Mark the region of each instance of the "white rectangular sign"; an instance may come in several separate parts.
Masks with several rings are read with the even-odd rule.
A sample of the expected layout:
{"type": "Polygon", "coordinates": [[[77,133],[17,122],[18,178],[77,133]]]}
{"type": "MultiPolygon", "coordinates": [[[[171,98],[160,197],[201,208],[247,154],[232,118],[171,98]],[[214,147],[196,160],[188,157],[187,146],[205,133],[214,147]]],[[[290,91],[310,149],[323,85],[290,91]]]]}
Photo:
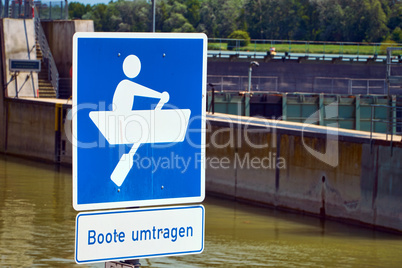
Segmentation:
{"type": "Polygon", "coordinates": [[[204,247],[204,208],[201,204],[192,206],[186,206],[166,207],[142,209],[122,210],[81,213],[77,215],[76,222],[76,236],[75,257],[76,263],[106,262],[104,261],[144,258],[191,254],[197,254],[202,252],[204,247]]]}

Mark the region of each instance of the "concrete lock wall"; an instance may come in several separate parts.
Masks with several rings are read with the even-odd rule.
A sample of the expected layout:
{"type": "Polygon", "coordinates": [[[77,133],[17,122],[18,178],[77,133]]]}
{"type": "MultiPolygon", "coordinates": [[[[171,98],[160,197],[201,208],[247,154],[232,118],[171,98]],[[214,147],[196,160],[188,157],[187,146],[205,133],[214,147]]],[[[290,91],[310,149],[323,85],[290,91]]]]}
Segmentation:
{"type": "Polygon", "coordinates": [[[49,46],[51,50],[57,66],[59,72],[59,76],[69,78],[70,76],[70,69],[72,65],[72,45],[73,35],[77,32],[94,32],[94,25],[92,20],[62,20],[60,21],[45,21],[41,22],[43,28],[48,41],[49,46]]]}
{"type": "MultiPolygon", "coordinates": [[[[266,120],[268,127],[250,124],[240,124],[216,120],[210,115],[207,127],[207,154],[206,187],[208,192],[233,198],[306,213],[350,221],[393,230],[402,231],[402,167],[400,161],[402,154],[402,146],[400,142],[393,142],[392,153],[390,143],[383,140],[373,140],[373,145],[370,145],[370,139],[366,137],[340,135],[335,143],[327,143],[327,136],[319,133],[307,132],[287,128],[275,127],[275,121],[266,120]],[[315,156],[309,152],[307,148],[317,152],[315,156]]],[[[302,124],[292,123],[297,126],[302,124]]]]}
{"type": "MultiPolygon", "coordinates": [[[[328,139],[325,127],[309,125],[308,129],[303,129],[301,123],[297,123],[215,114],[207,117],[206,182],[206,191],[213,194],[316,215],[356,222],[402,232],[402,166],[400,162],[402,151],[401,136],[396,136],[392,146],[385,138],[385,134],[374,134],[372,141],[369,133],[350,130],[340,130],[337,139],[328,139]]],[[[72,106],[63,102],[34,101],[19,99],[4,99],[5,122],[0,128],[4,130],[5,135],[0,152],[71,165],[72,161],[71,122],[68,113],[72,106]]]]}
{"type": "Polygon", "coordinates": [[[7,85],[6,89],[4,93],[6,97],[14,97],[18,94],[19,97],[31,97],[35,96],[35,91],[38,87],[38,77],[36,72],[21,72],[17,77],[17,89],[15,80],[11,81],[13,73],[9,72],[9,59],[36,59],[35,40],[35,33],[33,19],[9,19],[5,18],[1,20],[0,32],[2,41],[1,43],[2,53],[2,59],[1,68],[3,80],[3,85],[7,85]]]}
{"type": "MultiPolygon", "coordinates": [[[[5,127],[5,115],[4,110],[5,112],[4,105],[4,91],[1,91],[0,94],[0,152],[4,152],[5,150],[5,141],[6,131],[4,125],[5,127]]],[[[0,73],[0,84],[3,85],[3,77],[0,73]]]]}
{"type": "Polygon", "coordinates": [[[6,152],[12,154],[16,154],[50,161],[54,161],[54,124],[55,120],[54,105],[50,103],[32,102],[21,100],[15,100],[11,101],[5,100],[6,119],[5,126],[7,132],[6,135],[6,152]]]}
{"type": "Polygon", "coordinates": [[[72,163],[71,126],[71,121],[67,120],[67,112],[71,109],[71,105],[41,101],[35,101],[20,99],[4,99],[4,107],[5,119],[1,129],[4,129],[4,137],[1,141],[0,152],[15,155],[57,163],[68,164],[72,163]]]}

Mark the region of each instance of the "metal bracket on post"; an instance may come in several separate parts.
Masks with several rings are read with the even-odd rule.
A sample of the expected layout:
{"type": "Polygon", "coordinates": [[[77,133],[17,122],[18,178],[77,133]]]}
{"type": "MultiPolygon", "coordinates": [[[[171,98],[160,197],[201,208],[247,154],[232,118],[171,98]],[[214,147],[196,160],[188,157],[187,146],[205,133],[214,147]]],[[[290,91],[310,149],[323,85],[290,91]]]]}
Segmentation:
{"type": "Polygon", "coordinates": [[[134,265],[134,264],[119,262],[106,262],[105,264],[105,268],[133,268],[140,267],[140,265],[138,262],[139,266],[134,265]]]}
{"type": "MultiPolygon", "coordinates": [[[[137,268],[141,266],[140,261],[139,263],[139,259],[132,259],[130,260],[126,260],[122,262],[121,263],[121,264],[126,265],[130,265],[130,267],[137,268]]],[[[123,266],[122,268],[127,268],[123,266]]]]}

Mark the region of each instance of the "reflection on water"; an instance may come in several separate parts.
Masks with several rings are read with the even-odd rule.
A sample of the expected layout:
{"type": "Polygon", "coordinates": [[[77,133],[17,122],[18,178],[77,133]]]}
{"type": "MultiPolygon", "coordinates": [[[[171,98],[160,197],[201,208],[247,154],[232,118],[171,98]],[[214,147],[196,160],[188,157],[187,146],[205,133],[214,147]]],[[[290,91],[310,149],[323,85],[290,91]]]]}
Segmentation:
{"type": "MultiPolygon", "coordinates": [[[[217,199],[208,197],[204,204],[206,211],[206,226],[205,249],[203,254],[141,260],[143,267],[297,267],[402,267],[402,236],[379,232],[329,221],[323,222],[316,218],[245,205],[230,201],[217,199]]],[[[0,267],[104,267],[104,264],[78,265],[74,264],[74,233],[76,212],[72,209],[72,185],[70,168],[58,168],[54,166],[0,155],[0,267]]]]}

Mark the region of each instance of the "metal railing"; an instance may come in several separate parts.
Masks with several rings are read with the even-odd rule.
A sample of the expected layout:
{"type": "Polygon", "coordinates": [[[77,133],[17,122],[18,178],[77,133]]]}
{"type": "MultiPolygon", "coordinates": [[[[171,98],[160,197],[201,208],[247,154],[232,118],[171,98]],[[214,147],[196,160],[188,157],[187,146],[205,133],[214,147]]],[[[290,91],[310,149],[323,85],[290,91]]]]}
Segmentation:
{"type": "Polygon", "coordinates": [[[34,2],[36,10],[35,11],[35,16],[40,16],[38,17],[42,20],[63,20],[68,19],[68,5],[66,5],[66,1],[62,1],[58,0],[60,1],[36,1],[34,2]]]}
{"type": "MultiPolygon", "coordinates": [[[[246,91],[248,88],[248,76],[223,75],[208,75],[207,80],[208,84],[213,84],[216,88],[216,90],[222,91],[246,91]]],[[[273,91],[278,92],[278,76],[252,76],[251,82],[252,86],[252,91],[273,91]]]]}
{"type": "Polygon", "coordinates": [[[262,52],[266,53],[270,51],[270,48],[275,48],[275,53],[288,53],[286,54],[294,53],[306,56],[316,55],[337,55],[340,57],[352,55],[358,58],[370,55],[375,59],[379,55],[386,55],[386,48],[388,47],[401,46],[401,44],[389,43],[372,43],[350,42],[336,42],[314,41],[282,40],[273,40],[251,39],[247,46],[241,46],[245,41],[241,39],[209,38],[208,41],[208,49],[211,50],[225,52],[223,51],[244,52],[255,53],[262,52]]]}
{"type": "Polygon", "coordinates": [[[5,18],[32,18],[32,0],[22,0],[18,1],[14,0],[0,0],[0,17],[5,18]]]}
{"type": "Polygon", "coordinates": [[[59,80],[59,98],[63,99],[67,99],[71,98],[72,94],[72,78],[64,77],[60,77],[59,80]]]}
{"type": "MultiPolygon", "coordinates": [[[[376,132],[374,128],[375,128],[375,123],[382,123],[386,125],[386,141],[390,140],[391,155],[393,151],[394,136],[398,134],[402,134],[402,107],[400,106],[383,105],[377,104],[372,104],[371,107],[371,116],[370,133],[370,137],[371,149],[373,144],[373,132],[376,132]],[[387,109],[388,119],[376,119],[375,116],[376,108],[387,109]]],[[[401,142],[401,140],[398,141],[401,142]]]]}
{"type": "MultiPolygon", "coordinates": [[[[42,52],[43,58],[44,63],[47,65],[48,69],[48,79],[51,83],[56,93],[56,96],[58,99],[59,95],[59,75],[54,58],[53,57],[49,46],[47,40],[46,36],[41,25],[39,17],[34,17],[35,31],[37,39],[38,43],[39,41],[40,48],[42,52]]],[[[35,13],[36,11],[36,6],[35,8],[35,13]]]]}
{"type": "Polygon", "coordinates": [[[28,18],[39,17],[43,20],[62,20],[68,18],[68,6],[65,1],[61,0],[55,1],[44,1],[22,0],[0,0],[0,18],[28,18]],[[37,7],[36,8],[35,12],[33,12],[33,6],[37,7]]]}
{"type": "MultiPolygon", "coordinates": [[[[355,95],[359,94],[366,95],[375,94],[382,95],[386,95],[388,91],[387,79],[375,79],[353,78],[331,77],[314,77],[311,86],[307,92],[312,93],[343,94],[355,95]]],[[[207,75],[207,84],[213,84],[217,92],[230,91],[246,91],[248,87],[247,81],[248,77],[247,76],[233,75],[207,75]]],[[[288,89],[279,81],[279,76],[252,76],[252,91],[290,92],[295,92],[288,89]]],[[[391,94],[398,94],[402,93],[399,85],[390,85],[391,94]]]]}
{"type": "Polygon", "coordinates": [[[351,95],[362,94],[387,94],[387,83],[386,79],[375,79],[353,78],[331,77],[314,77],[313,88],[313,92],[327,93],[334,94],[347,94],[351,95]]]}

